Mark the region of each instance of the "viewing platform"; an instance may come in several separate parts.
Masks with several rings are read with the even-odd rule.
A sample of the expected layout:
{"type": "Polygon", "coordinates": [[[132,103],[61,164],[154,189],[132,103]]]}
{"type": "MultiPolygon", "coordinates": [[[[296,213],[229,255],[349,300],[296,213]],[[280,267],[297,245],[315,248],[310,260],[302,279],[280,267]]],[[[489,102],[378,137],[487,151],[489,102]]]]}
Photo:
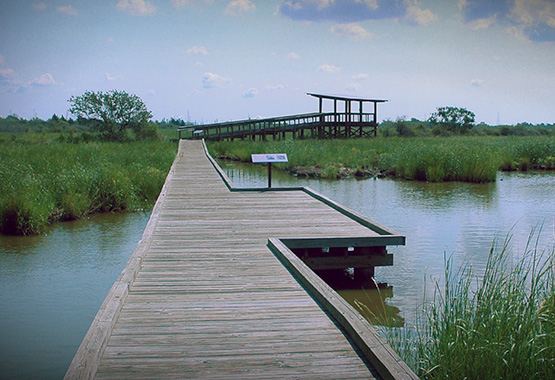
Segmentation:
{"type": "Polygon", "coordinates": [[[369,137],[377,135],[378,119],[377,120],[378,104],[386,102],[387,100],[356,98],[308,93],[307,95],[319,98],[319,112],[263,119],[254,119],[181,127],[179,131],[179,139],[229,140],[250,138],[255,140],[257,135],[261,141],[269,137],[273,139],[285,139],[288,134],[295,138],[302,138],[306,137],[327,139],[328,138],[340,138],[369,137]],[[333,101],[333,111],[326,112],[324,108],[324,101],[333,101]],[[371,104],[372,112],[364,112],[365,103],[371,104]]]}
{"type": "Polygon", "coordinates": [[[141,239],[121,274],[108,294],[67,371],[66,379],[417,379],[415,375],[360,314],[317,276],[308,266],[315,264],[326,268],[346,266],[370,267],[393,264],[385,246],[405,244],[405,237],[306,188],[286,189],[237,189],[207,152],[202,141],[181,140],[178,153],[141,239]]]}

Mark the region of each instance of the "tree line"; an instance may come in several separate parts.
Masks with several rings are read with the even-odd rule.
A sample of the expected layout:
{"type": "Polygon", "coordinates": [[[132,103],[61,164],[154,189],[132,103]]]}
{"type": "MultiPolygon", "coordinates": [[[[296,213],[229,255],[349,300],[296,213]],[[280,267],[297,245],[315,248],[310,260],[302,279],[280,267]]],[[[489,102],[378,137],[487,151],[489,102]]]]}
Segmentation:
{"type": "MultiPolygon", "coordinates": [[[[12,115],[0,119],[0,132],[18,133],[23,132],[42,132],[67,133],[71,140],[78,133],[78,139],[86,141],[96,139],[111,141],[148,140],[160,138],[159,129],[175,129],[190,124],[179,118],[164,119],[160,121],[151,121],[153,115],[138,96],[122,91],[113,90],[105,92],[88,91],[79,96],[73,96],[68,100],[71,104],[68,112],[76,118],[53,115],[48,121],[35,118],[28,120],[12,115]]],[[[466,135],[497,135],[504,136],[555,135],[555,124],[546,124],[534,125],[527,123],[520,123],[516,125],[506,125],[490,126],[484,123],[475,125],[475,114],[464,108],[447,106],[438,108],[427,120],[423,121],[414,118],[409,121],[402,117],[392,121],[387,119],[380,124],[378,130],[381,136],[386,137],[400,136],[407,137],[466,135]]]]}

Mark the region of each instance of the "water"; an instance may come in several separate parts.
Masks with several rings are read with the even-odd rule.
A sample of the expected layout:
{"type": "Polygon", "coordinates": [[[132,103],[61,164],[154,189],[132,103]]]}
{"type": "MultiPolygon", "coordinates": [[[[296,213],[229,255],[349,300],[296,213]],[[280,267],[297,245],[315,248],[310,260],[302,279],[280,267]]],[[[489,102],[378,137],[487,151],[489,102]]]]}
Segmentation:
{"type": "MultiPolygon", "coordinates": [[[[481,184],[449,183],[427,183],[385,179],[326,181],[295,178],[274,169],[272,186],[307,186],[370,218],[407,236],[407,245],[389,248],[394,255],[394,266],[376,268],[376,278],[389,286],[381,290],[381,297],[387,299],[386,309],[394,316],[394,326],[409,322],[414,310],[423,299],[424,278],[440,278],[444,269],[444,256],[452,256],[456,263],[470,262],[477,272],[483,271],[492,242],[497,238],[501,244],[507,234],[512,233],[511,247],[517,254],[525,249],[531,231],[543,223],[543,231],[538,242],[541,249],[552,246],[554,238],[555,199],[553,195],[555,173],[500,174],[497,183],[481,184]]],[[[85,221],[57,224],[46,236],[20,237],[0,237],[0,379],[61,379],[65,372],[103,300],[124,266],[140,238],[149,218],[148,213],[100,215],[85,221]]],[[[262,166],[221,164],[231,178],[239,187],[267,187],[267,170],[262,166]]],[[[374,293],[355,289],[342,291],[345,298],[363,300],[380,298],[374,293]]]]}
{"type": "Polygon", "coordinates": [[[45,235],[26,237],[16,237],[0,236],[0,379],[62,379],[69,365],[107,293],[119,275],[141,237],[150,215],[141,213],[127,214],[111,214],[99,215],[87,220],[57,224],[45,235]]]}
{"type": "MultiPolygon", "coordinates": [[[[392,179],[350,179],[335,181],[297,178],[272,170],[272,187],[289,186],[306,186],[406,236],[406,246],[392,247],[388,249],[394,256],[394,266],[376,268],[376,279],[392,287],[392,294],[382,294],[387,300],[387,307],[393,308],[393,317],[410,321],[416,308],[422,303],[425,288],[433,290],[432,285],[443,277],[446,258],[450,258],[454,265],[470,264],[478,277],[483,273],[492,244],[502,246],[507,236],[511,237],[509,246],[516,259],[525,252],[532,231],[542,229],[540,236],[534,235],[533,244],[538,244],[539,251],[548,250],[554,245],[555,199],[555,172],[517,173],[499,173],[497,182],[484,184],[456,183],[430,183],[392,179]]],[[[221,163],[230,178],[238,187],[267,187],[267,169],[263,167],[233,163],[221,163]]],[[[349,293],[348,298],[361,300],[371,307],[376,296],[359,291],[356,297],[349,293]]]]}

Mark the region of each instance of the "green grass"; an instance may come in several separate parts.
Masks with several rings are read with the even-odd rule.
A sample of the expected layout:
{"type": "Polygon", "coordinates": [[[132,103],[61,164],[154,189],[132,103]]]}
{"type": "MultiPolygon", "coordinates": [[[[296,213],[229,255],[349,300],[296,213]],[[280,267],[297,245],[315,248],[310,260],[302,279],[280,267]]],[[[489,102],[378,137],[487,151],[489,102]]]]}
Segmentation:
{"type": "Polygon", "coordinates": [[[486,377],[490,379],[551,379],[555,371],[555,248],[539,252],[537,247],[529,246],[522,258],[513,262],[513,256],[505,244],[501,252],[492,248],[484,275],[481,279],[477,278],[470,267],[464,266],[458,270],[454,269],[451,262],[447,259],[444,282],[436,282],[433,299],[424,302],[417,323],[411,327],[384,330],[391,345],[422,379],[477,379],[486,377]]]}
{"type": "Polygon", "coordinates": [[[498,170],[534,170],[538,169],[555,170],[555,136],[511,137],[461,136],[444,138],[435,137],[354,139],[350,140],[289,140],[262,142],[242,141],[209,142],[209,148],[214,157],[222,157],[249,162],[251,153],[287,153],[290,163],[281,167],[287,170],[295,170],[300,167],[314,167],[321,178],[336,178],[345,172],[354,174],[368,172],[381,173],[406,179],[428,181],[450,181],[483,182],[495,181],[498,170]]]}
{"type": "Polygon", "coordinates": [[[40,143],[3,142],[0,147],[0,232],[7,234],[24,235],[42,233],[49,224],[59,221],[78,219],[92,213],[133,210],[152,207],[158,195],[176,153],[176,144],[158,141],[150,141],[127,143],[104,143],[96,142],[76,144],[49,141],[40,143]]]}

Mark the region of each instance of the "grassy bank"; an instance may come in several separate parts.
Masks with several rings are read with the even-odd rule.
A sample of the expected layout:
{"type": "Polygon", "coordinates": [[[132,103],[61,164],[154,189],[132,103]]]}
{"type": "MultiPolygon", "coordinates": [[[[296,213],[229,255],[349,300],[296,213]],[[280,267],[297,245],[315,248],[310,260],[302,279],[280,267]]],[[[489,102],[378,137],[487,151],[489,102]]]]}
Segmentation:
{"type": "Polygon", "coordinates": [[[513,254],[504,248],[499,252],[492,248],[483,279],[477,279],[471,268],[453,269],[449,260],[446,265],[444,282],[435,284],[435,293],[432,300],[424,302],[417,326],[387,330],[388,340],[405,361],[424,379],[477,379],[486,377],[492,379],[551,379],[555,371],[555,269],[554,265],[555,249],[551,248],[540,252],[534,247],[529,247],[522,259],[513,262],[513,254]]]}
{"type": "Polygon", "coordinates": [[[209,142],[209,148],[213,156],[250,162],[252,153],[288,153],[289,163],[281,167],[294,173],[324,178],[339,178],[343,176],[368,176],[381,174],[416,180],[481,182],[494,181],[499,170],[529,170],[536,169],[555,170],[555,136],[518,137],[460,136],[444,138],[435,137],[355,139],[351,140],[292,140],[261,142],[241,141],[209,142]]]}
{"type": "Polygon", "coordinates": [[[49,141],[42,143],[31,143],[5,142],[0,145],[0,229],[1,233],[23,235],[41,233],[47,225],[57,221],[79,219],[91,213],[142,209],[152,207],[158,195],[176,153],[176,144],[157,141],[147,141],[122,144],[96,142],[76,144],[49,141]]]}

